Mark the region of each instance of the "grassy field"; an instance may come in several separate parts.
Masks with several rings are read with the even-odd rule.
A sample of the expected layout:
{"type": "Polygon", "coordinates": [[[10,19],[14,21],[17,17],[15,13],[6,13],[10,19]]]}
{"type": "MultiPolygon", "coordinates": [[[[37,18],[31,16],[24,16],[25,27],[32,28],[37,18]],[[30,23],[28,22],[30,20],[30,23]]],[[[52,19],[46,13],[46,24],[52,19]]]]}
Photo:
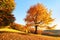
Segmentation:
{"type": "Polygon", "coordinates": [[[48,36],[41,35],[33,34],[26,34],[14,33],[7,33],[3,32],[5,33],[0,33],[0,40],[60,40],[60,37],[56,37],[48,36]]]}
{"type": "MultiPolygon", "coordinates": [[[[44,33],[45,31],[47,35],[35,34],[22,32],[17,30],[12,29],[8,29],[4,28],[5,29],[0,29],[0,40],[60,40],[60,37],[49,35],[57,32],[55,31],[49,31],[45,30],[44,33]],[[47,32],[52,32],[54,33],[47,34],[47,32]]],[[[59,32],[58,31],[58,33],[59,33],[59,32]]]]}

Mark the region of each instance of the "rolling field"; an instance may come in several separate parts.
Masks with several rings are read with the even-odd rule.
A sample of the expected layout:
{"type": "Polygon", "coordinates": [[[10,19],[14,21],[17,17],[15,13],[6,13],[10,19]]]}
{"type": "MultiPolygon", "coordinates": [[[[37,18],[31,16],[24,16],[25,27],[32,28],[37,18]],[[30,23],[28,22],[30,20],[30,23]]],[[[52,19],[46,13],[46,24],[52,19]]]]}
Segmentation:
{"type": "Polygon", "coordinates": [[[7,32],[9,33],[5,32],[4,33],[0,33],[0,40],[60,40],[60,37],[56,37],[48,36],[41,35],[33,34],[25,34],[15,33],[11,33],[7,32]]]}

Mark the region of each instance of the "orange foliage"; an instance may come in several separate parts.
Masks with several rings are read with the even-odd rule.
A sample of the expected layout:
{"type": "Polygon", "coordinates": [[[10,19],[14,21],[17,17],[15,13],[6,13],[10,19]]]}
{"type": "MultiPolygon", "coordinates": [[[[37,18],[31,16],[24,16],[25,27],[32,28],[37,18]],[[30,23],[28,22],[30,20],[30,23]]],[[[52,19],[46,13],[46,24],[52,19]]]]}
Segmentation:
{"type": "Polygon", "coordinates": [[[38,26],[41,27],[40,25],[43,25],[45,27],[53,21],[54,19],[51,18],[51,11],[52,13],[51,9],[49,12],[47,9],[48,8],[44,8],[46,7],[42,4],[37,3],[39,4],[32,6],[31,6],[29,10],[28,9],[27,14],[25,20],[28,26],[27,27],[35,26],[35,33],[34,31],[35,35],[37,32],[37,28],[38,26]]]}
{"type": "Polygon", "coordinates": [[[50,27],[51,26],[46,26],[46,29],[49,30],[54,30],[56,26],[55,24],[54,26],[50,27]]]}
{"type": "Polygon", "coordinates": [[[14,0],[0,0],[0,10],[3,10],[4,12],[11,13],[15,8],[15,4],[14,0]]]}
{"type": "Polygon", "coordinates": [[[10,26],[12,29],[21,30],[23,30],[23,26],[25,26],[20,24],[15,23],[11,23],[10,26]]]}
{"type": "Polygon", "coordinates": [[[13,23],[15,20],[15,18],[13,14],[11,14],[12,12],[15,8],[15,4],[14,0],[0,0],[0,26],[2,27],[3,26],[7,26],[11,24],[9,23],[13,23]]]}
{"type": "Polygon", "coordinates": [[[50,12],[46,9],[48,8],[46,8],[41,4],[36,4],[38,5],[31,6],[27,13],[27,15],[25,19],[25,20],[27,23],[28,24],[37,24],[35,23],[40,24],[50,24],[50,21],[51,23],[54,19],[51,18],[51,10],[50,12]]]}
{"type": "Polygon", "coordinates": [[[20,24],[15,23],[11,23],[10,26],[13,30],[14,29],[21,31],[28,32],[29,31],[28,27],[20,24]]]}

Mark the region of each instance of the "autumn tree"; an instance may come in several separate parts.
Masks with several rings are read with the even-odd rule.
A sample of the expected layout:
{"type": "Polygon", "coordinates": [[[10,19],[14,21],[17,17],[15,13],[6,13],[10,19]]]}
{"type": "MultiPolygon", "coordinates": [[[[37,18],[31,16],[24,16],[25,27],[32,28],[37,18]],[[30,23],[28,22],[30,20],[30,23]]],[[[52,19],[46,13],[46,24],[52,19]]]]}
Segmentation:
{"type": "Polygon", "coordinates": [[[28,9],[27,14],[25,20],[27,24],[27,25],[34,26],[35,26],[35,33],[37,33],[37,29],[38,25],[47,25],[51,23],[54,19],[51,18],[51,11],[48,11],[46,7],[45,9],[45,6],[42,4],[37,3],[39,4],[31,6],[29,10],[28,9]]]}
{"type": "Polygon", "coordinates": [[[10,26],[13,30],[14,29],[22,31],[24,26],[25,25],[18,24],[14,22],[15,23],[11,23],[10,26]]]}
{"type": "Polygon", "coordinates": [[[15,4],[14,0],[0,0],[0,27],[3,26],[3,27],[9,25],[9,24],[14,22],[15,20],[15,18],[13,14],[11,14],[12,12],[15,8],[15,4]]]}

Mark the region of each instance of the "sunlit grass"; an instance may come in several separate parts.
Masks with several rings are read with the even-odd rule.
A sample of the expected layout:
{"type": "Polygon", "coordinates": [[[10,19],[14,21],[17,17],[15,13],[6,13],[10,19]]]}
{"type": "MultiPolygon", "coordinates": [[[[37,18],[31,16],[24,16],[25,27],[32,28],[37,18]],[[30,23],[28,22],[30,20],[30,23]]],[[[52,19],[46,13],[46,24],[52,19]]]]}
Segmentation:
{"type": "Polygon", "coordinates": [[[13,29],[6,28],[2,28],[1,27],[0,32],[12,32],[23,33],[23,32],[13,29]]]}

